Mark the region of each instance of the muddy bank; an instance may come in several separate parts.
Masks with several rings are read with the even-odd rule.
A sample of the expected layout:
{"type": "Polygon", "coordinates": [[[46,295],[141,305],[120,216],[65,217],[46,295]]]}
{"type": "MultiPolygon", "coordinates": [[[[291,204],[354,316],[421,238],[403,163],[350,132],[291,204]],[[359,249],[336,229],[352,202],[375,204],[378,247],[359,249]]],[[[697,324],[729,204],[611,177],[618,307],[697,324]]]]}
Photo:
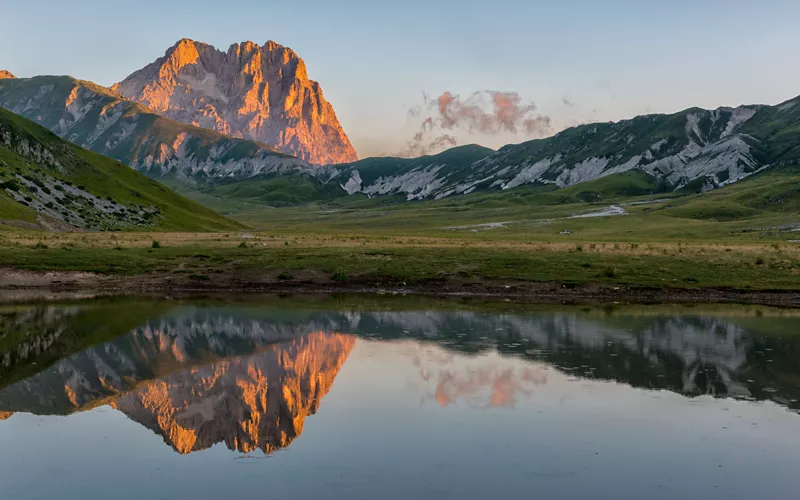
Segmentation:
{"type": "Polygon", "coordinates": [[[157,273],[133,276],[112,276],[82,272],[47,272],[0,269],[0,302],[16,302],[26,300],[85,297],[120,294],[175,295],[198,293],[224,294],[233,293],[307,294],[336,293],[416,294],[420,295],[481,297],[540,303],[574,303],[578,304],[619,303],[645,304],[660,303],[727,303],[754,304],[789,307],[800,307],[800,290],[742,290],[718,288],[663,288],[602,284],[574,284],[553,282],[543,283],[518,281],[464,280],[451,279],[433,280],[413,284],[382,279],[354,278],[343,281],[335,281],[326,276],[309,276],[286,279],[268,275],[227,273],[196,275],[157,273]]]}

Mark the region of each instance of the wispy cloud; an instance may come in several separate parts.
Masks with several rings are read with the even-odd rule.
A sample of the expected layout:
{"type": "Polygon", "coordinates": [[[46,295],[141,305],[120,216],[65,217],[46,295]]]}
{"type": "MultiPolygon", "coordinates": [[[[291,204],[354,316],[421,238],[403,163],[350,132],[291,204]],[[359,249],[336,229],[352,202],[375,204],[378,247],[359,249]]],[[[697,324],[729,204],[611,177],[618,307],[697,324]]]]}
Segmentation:
{"type": "Polygon", "coordinates": [[[423,93],[423,104],[409,110],[408,115],[410,119],[422,117],[419,131],[412,137],[401,156],[411,156],[431,153],[443,148],[457,146],[455,132],[490,135],[501,133],[524,134],[532,138],[544,136],[552,130],[550,117],[541,114],[533,102],[525,102],[517,92],[507,92],[492,90],[477,91],[464,98],[446,91],[434,99],[423,93]]]}

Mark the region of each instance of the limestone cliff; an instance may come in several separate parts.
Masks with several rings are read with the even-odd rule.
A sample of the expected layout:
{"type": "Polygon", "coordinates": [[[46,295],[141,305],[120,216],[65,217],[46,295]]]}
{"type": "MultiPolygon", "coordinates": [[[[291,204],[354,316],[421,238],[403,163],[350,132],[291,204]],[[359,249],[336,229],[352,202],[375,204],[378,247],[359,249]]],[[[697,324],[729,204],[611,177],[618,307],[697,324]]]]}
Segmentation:
{"type": "Polygon", "coordinates": [[[223,441],[229,449],[246,453],[259,449],[267,453],[286,447],[303,432],[305,418],[318,410],[321,399],[332,387],[334,379],[355,343],[355,338],[347,335],[315,333],[278,346],[263,353],[243,358],[221,361],[212,365],[178,373],[151,383],[112,402],[112,406],[158,434],[177,452],[184,454],[208,448],[223,441]]]}
{"type": "Polygon", "coordinates": [[[262,46],[249,42],[231,45],[226,53],[209,45],[184,38],[167,51],[165,56],[132,74],[111,88],[128,98],[140,102],[163,116],[192,125],[212,129],[226,135],[263,142],[283,152],[316,164],[330,164],[356,161],[357,155],[343,130],[330,103],[325,100],[319,83],[308,78],[305,63],[293,50],[271,41],[262,46]]]}

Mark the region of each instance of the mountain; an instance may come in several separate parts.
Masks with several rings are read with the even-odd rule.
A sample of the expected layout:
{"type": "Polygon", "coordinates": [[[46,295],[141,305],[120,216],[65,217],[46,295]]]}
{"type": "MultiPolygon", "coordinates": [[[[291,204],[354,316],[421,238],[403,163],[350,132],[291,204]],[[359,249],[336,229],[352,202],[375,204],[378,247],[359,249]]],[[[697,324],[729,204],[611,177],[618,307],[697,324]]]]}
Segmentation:
{"type": "MultiPolygon", "coordinates": [[[[164,437],[167,443],[182,454],[221,442],[240,451],[275,449],[299,435],[305,416],[315,413],[359,336],[375,341],[432,342],[454,353],[471,354],[494,351],[536,364],[545,363],[562,372],[589,379],[608,380],[650,390],[666,390],[689,396],[709,395],[772,401],[797,411],[800,407],[800,384],[794,375],[800,340],[788,334],[796,331],[797,315],[758,316],[741,308],[722,310],[624,310],[591,309],[490,314],[483,310],[418,310],[310,309],[284,304],[277,307],[179,306],[165,314],[152,308],[170,308],[161,301],[150,307],[150,320],[140,320],[148,302],[114,301],[64,305],[42,304],[0,310],[0,413],[27,412],[44,415],[65,415],[109,404],[164,437]],[[64,350],[74,337],[86,340],[87,330],[95,341],[106,338],[107,342],[64,350]],[[127,326],[102,333],[99,329],[127,315],[127,326]]],[[[453,372],[450,363],[445,371],[428,370],[431,381],[453,372]]]]}
{"type": "MultiPolygon", "coordinates": [[[[342,198],[349,194],[361,194],[370,197],[403,194],[404,199],[413,200],[425,198],[440,185],[435,182],[436,175],[445,175],[450,171],[461,172],[464,165],[469,165],[493,153],[493,150],[476,145],[468,145],[450,149],[439,154],[413,158],[380,157],[363,159],[353,163],[331,166],[314,176],[299,175],[262,176],[257,179],[252,178],[211,183],[198,187],[200,192],[213,198],[205,198],[213,202],[214,198],[221,199],[231,199],[258,204],[283,205],[314,202],[323,203],[342,198]]],[[[468,187],[459,192],[472,192],[468,187]]],[[[351,200],[357,203],[357,196],[351,200]]]]}
{"type": "Polygon", "coordinates": [[[0,70],[0,80],[3,79],[12,79],[16,78],[12,73],[6,70],[0,70]]]}
{"type": "Polygon", "coordinates": [[[46,129],[22,117],[0,108],[0,224],[9,223],[31,227],[64,230],[79,228],[108,230],[150,228],[182,230],[221,230],[239,228],[238,224],[177,194],[171,190],[113,160],[83,149],[61,139],[46,129]]]}
{"type": "MultiPolygon", "coordinates": [[[[469,145],[450,149],[439,154],[410,159],[389,157],[365,159],[354,163],[338,166],[337,179],[347,178],[346,182],[341,185],[348,194],[363,193],[371,196],[378,195],[404,193],[409,200],[426,198],[442,186],[441,179],[446,179],[452,174],[458,175],[465,165],[471,165],[492,154],[493,150],[477,145],[469,145]]],[[[450,194],[471,192],[470,186],[465,186],[460,190],[456,189],[450,194]]]]}
{"type": "MultiPolygon", "coordinates": [[[[597,123],[567,129],[552,137],[504,147],[494,151],[474,145],[454,148],[439,154],[410,159],[396,158],[370,158],[334,166],[316,172],[311,181],[304,177],[304,191],[310,193],[302,201],[325,201],[345,195],[389,196],[406,200],[429,200],[476,192],[506,191],[522,186],[543,186],[551,190],[571,187],[588,181],[622,177],[621,182],[640,194],[675,191],[688,192],[704,192],[731,184],[772,167],[800,164],[800,97],[777,106],[756,105],[706,110],[695,108],[669,115],[648,115],[613,123],[597,123]]],[[[252,180],[232,179],[222,187],[206,187],[207,192],[223,198],[235,193],[262,203],[272,203],[269,187],[254,193],[250,188],[257,184],[252,180]]]]}
{"type": "Polygon", "coordinates": [[[648,115],[613,123],[598,123],[569,128],[551,137],[506,146],[495,152],[475,145],[456,148],[434,155],[411,159],[375,158],[324,166],[314,165],[281,153],[262,143],[227,136],[167,119],[109,89],[68,77],[48,77],[0,80],[0,105],[31,119],[75,143],[111,157],[157,179],[174,179],[186,194],[199,190],[206,199],[247,199],[262,204],[289,204],[328,201],[350,195],[385,196],[407,200],[437,199],[476,192],[501,191],[529,185],[558,189],[622,173],[633,173],[638,183],[652,186],[652,191],[702,192],[734,183],[764,169],[800,164],[800,97],[776,106],[757,105],[707,110],[695,108],[668,115],[648,115]]]}
{"type": "Polygon", "coordinates": [[[291,49],[270,41],[262,46],[249,42],[232,44],[225,53],[205,43],[182,39],[169,49],[163,57],[137,71],[113,86],[113,90],[130,99],[143,104],[163,116],[185,123],[214,130],[229,136],[248,139],[268,144],[283,152],[315,164],[349,163],[357,159],[357,154],[343,130],[330,103],[326,101],[319,83],[309,79],[304,61],[291,49]]]}
{"type": "Polygon", "coordinates": [[[130,418],[159,434],[175,451],[184,454],[209,448],[219,442],[224,442],[229,449],[245,453],[259,449],[266,454],[286,447],[302,434],[306,417],[316,413],[324,396],[329,392],[338,373],[355,343],[355,338],[346,335],[315,333],[276,346],[262,353],[218,362],[210,365],[176,373],[128,393],[113,401],[111,406],[124,413],[130,418]]]}
{"type": "Polygon", "coordinates": [[[695,108],[670,115],[648,115],[613,123],[598,123],[566,129],[552,137],[508,146],[475,161],[444,165],[436,162],[410,169],[385,170],[377,179],[364,179],[357,163],[341,169],[346,179],[336,178],[351,193],[402,194],[408,199],[437,199],[456,194],[482,190],[505,190],[528,184],[549,185],[560,188],[614,174],[637,170],[652,176],[666,190],[688,189],[703,191],[730,184],[768,167],[800,162],[800,97],[777,106],[758,105],[706,110],[695,108]]]}
{"type": "Polygon", "coordinates": [[[152,177],[178,176],[186,182],[196,182],[206,178],[247,177],[261,174],[285,172],[313,172],[323,169],[281,153],[267,145],[253,141],[231,138],[213,131],[183,124],[163,117],[143,106],[128,100],[107,88],[66,76],[40,76],[32,78],[0,80],[0,105],[33,121],[75,144],[115,159],[152,177]]]}
{"type": "MultiPolygon", "coordinates": [[[[355,338],[346,335],[315,333],[263,348],[261,352],[205,364],[201,355],[213,355],[213,351],[186,352],[181,342],[158,330],[148,330],[105,345],[108,350],[95,348],[62,360],[52,367],[25,381],[0,390],[0,405],[41,414],[67,414],[91,409],[99,404],[107,404],[159,435],[178,453],[184,454],[206,449],[222,441],[229,449],[246,453],[259,449],[267,454],[285,447],[302,434],[305,417],[315,414],[355,343],[355,338]],[[163,366],[174,371],[155,378],[152,370],[163,366]]],[[[228,340],[224,335],[215,340],[221,344],[228,340]]],[[[220,346],[235,349],[235,344],[224,344],[220,346]]],[[[11,416],[14,412],[3,411],[0,415],[11,416]]]]}

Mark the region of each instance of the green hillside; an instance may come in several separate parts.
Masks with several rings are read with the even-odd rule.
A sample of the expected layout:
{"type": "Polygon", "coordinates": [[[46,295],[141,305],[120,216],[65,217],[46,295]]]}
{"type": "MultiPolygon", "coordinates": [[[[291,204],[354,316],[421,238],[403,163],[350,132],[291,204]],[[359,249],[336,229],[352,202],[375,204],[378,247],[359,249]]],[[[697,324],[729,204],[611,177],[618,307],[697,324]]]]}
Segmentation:
{"type": "Polygon", "coordinates": [[[153,229],[179,231],[229,230],[242,226],[182,196],[116,161],[73,145],[40,126],[0,107],[0,218],[3,224],[54,229],[80,228],[106,230],[122,230],[153,229]]]}

